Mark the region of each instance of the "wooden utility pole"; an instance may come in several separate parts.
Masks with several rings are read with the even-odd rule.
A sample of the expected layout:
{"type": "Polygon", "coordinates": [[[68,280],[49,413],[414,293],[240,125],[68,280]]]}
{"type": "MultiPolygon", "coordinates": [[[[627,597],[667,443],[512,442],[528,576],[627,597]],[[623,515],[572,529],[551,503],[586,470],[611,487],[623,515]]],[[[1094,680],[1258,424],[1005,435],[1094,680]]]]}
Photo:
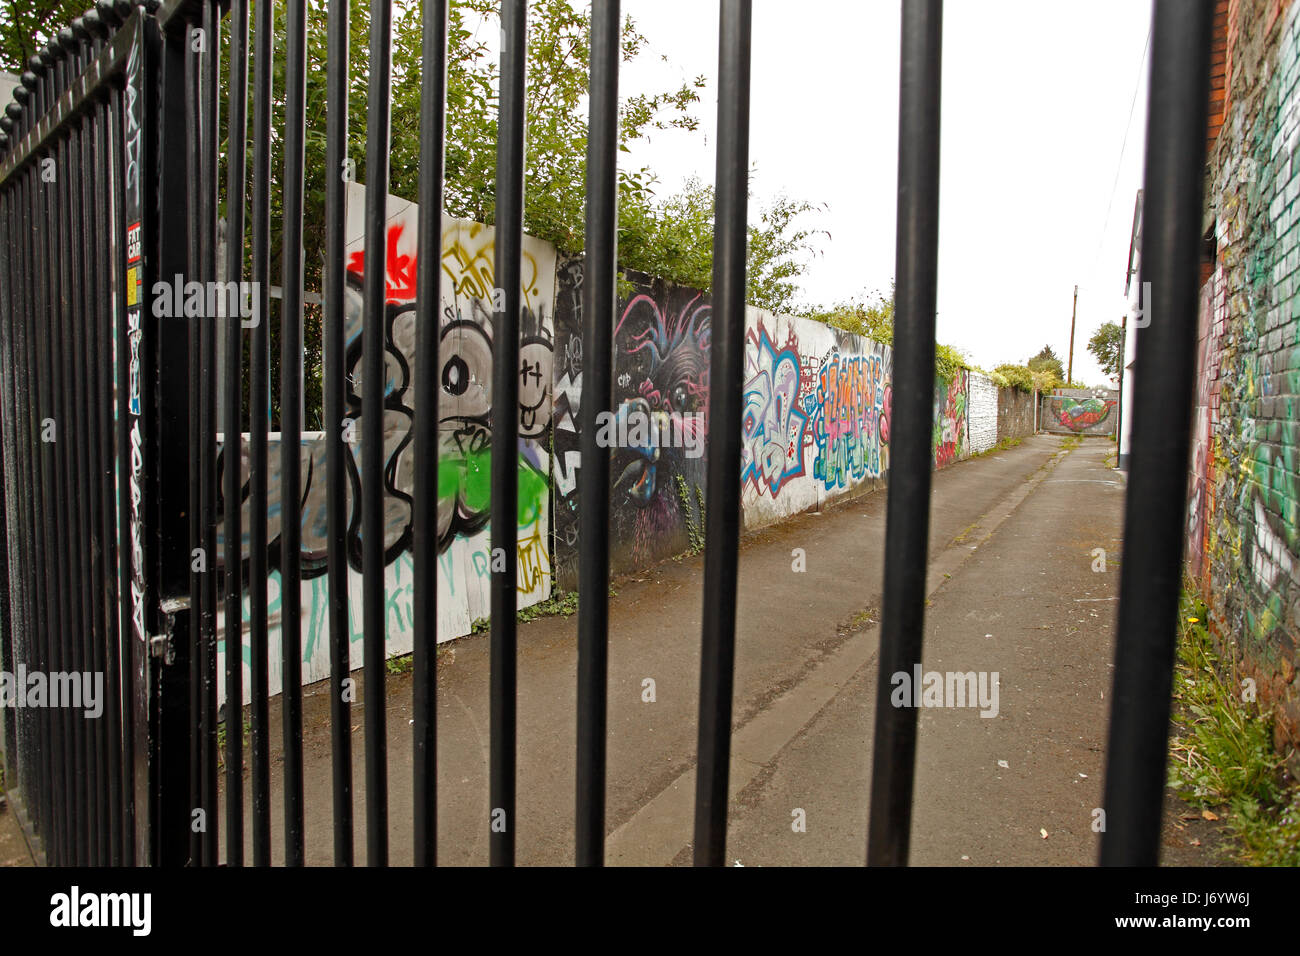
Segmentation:
{"type": "Polygon", "coordinates": [[[1073,351],[1075,331],[1075,321],[1077,310],[1077,303],[1078,287],[1076,283],[1074,287],[1070,339],[1066,387],[1070,387],[1073,381],[1072,372],[1072,367],[1073,351]]]}

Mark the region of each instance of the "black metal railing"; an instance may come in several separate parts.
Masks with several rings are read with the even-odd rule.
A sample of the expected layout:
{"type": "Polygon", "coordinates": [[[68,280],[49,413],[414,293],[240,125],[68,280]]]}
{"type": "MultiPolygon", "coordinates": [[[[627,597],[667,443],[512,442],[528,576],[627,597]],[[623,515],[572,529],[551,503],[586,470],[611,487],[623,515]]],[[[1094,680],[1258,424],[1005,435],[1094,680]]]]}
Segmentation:
{"type": "MultiPolygon", "coordinates": [[[[247,824],[255,866],[272,862],[269,572],[279,570],[285,863],[305,862],[300,526],[284,503],[302,500],[303,241],[308,36],[306,0],[287,0],[283,45],[270,2],[250,0],[102,1],[32,60],[0,125],[0,279],[4,502],[4,668],[104,674],[105,719],[88,721],[68,708],[6,711],[4,743],[9,784],[31,838],[49,864],[243,864],[247,824]],[[250,279],[257,321],[246,330],[239,312],[177,320],[145,307],[156,282],[238,283],[250,279]],[[272,208],[279,208],[281,244],[279,501],[270,496],[272,208]],[[238,729],[248,654],[251,738],[247,755],[238,729]],[[228,733],[219,753],[218,677],[224,676],[228,733]],[[224,760],[224,849],[219,846],[219,759],[224,760]],[[282,194],[272,195],[275,144],[283,150],[282,194]],[[284,90],[274,90],[276,48],[285,49],[284,90]],[[268,541],[272,507],[280,509],[278,556],[268,541]],[[243,769],[252,768],[246,825],[243,769]],[[282,98],[285,126],[272,128],[282,98]]],[[[1138,362],[1113,711],[1108,756],[1103,864],[1155,863],[1158,841],[1188,449],[1211,3],[1157,0],[1154,17],[1142,277],[1154,290],[1138,362]]],[[[358,470],[364,697],[365,862],[381,866],[389,857],[385,602],[385,217],[389,179],[391,0],[370,2],[360,456],[354,465],[343,435],[347,411],[344,228],[348,155],[349,2],[329,0],[324,186],[323,375],[334,863],[353,864],[348,466],[358,470]]],[[[868,862],[907,864],[917,732],[915,711],[889,706],[889,676],[921,661],[929,513],[939,199],[942,0],[903,0],[892,462],[868,862]]],[[[725,861],[736,627],[750,71],[751,0],[721,0],[705,570],[694,855],[698,865],[725,861]]],[[[596,442],[598,416],[611,411],[616,282],[619,2],[593,0],[582,343],[586,381],[582,411],[577,710],[576,862],[604,863],[610,451],[596,442]]],[[[491,549],[513,556],[518,494],[516,459],[523,200],[526,0],[503,0],[493,325],[491,549]]],[[[413,792],[415,863],[435,863],[439,258],[419,257],[415,311],[413,792]]],[[[493,865],[514,864],[516,824],[516,562],[491,562],[490,855],[493,865]]],[[[448,7],[445,0],[423,2],[419,248],[437,248],[441,233],[448,7]]]]}

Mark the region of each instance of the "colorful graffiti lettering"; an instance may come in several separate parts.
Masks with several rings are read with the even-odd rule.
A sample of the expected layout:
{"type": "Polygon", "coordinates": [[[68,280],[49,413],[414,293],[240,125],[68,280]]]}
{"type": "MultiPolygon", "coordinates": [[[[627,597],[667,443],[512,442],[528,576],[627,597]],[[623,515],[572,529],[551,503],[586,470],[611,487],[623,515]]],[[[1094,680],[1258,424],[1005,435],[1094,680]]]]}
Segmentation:
{"type": "Polygon", "coordinates": [[[881,352],[864,355],[843,355],[836,347],[823,361],[818,374],[815,392],[805,400],[805,407],[812,412],[817,453],[813,468],[813,476],[822,482],[825,489],[848,488],[853,482],[870,477],[880,477],[887,463],[888,421],[888,370],[883,346],[874,346],[881,352]]]}

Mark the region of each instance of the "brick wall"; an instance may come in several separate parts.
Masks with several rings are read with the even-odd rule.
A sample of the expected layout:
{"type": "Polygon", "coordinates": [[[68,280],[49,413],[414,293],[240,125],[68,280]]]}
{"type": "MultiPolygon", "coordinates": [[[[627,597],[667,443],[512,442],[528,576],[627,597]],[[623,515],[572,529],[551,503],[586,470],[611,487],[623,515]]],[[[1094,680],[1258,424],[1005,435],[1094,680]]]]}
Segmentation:
{"type": "Polygon", "coordinates": [[[1188,566],[1208,603],[1211,629],[1221,644],[1241,649],[1245,673],[1256,678],[1260,701],[1274,712],[1276,745],[1300,771],[1300,688],[1295,678],[1296,646],[1300,633],[1300,195],[1300,7],[1281,0],[1231,0],[1223,30],[1225,113],[1209,162],[1206,204],[1214,223],[1209,275],[1202,285],[1199,327],[1198,382],[1188,500],[1188,566]]]}
{"type": "Polygon", "coordinates": [[[978,454],[992,448],[998,441],[998,388],[988,377],[977,372],[970,372],[968,380],[968,409],[970,450],[972,454],[978,454]]]}
{"type": "Polygon", "coordinates": [[[1034,394],[1011,388],[998,388],[998,427],[997,436],[999,440],[1006,438],[1023,438],[1034,434],[1035,426],[1034,394]]]}

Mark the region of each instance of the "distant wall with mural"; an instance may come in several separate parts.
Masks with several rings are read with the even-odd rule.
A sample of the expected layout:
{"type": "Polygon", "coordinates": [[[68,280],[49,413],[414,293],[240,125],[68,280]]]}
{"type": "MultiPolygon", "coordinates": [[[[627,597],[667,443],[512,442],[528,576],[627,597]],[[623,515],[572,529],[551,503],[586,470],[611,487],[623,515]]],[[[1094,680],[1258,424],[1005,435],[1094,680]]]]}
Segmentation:
{"type": "Polygon", "coordinates": [[[1242,0],[1230,5],[1225,24],[1225,83],[1222,125],[1210,149],[1206,208],[1213,221],[1213,256],[1202,273],[1196,406],[1187,500],[1188,566],[1206,601],[1211,631],[1222,644],[1243,655],[1243,671],[1255,679],[1260,702],[1273,713],[1275,744],[1300,773],[1300,680],[1296,678],[1300,627],[1300,283],[1294,270],[1300,254],[1300,231],[1293,227],[1300,215],[1295,176],[1300,159],[1300,6],[1268,0],[1242,0]]]}
{"type": "Polygon", "coordinates": [[[1041,396],[1040,428],[1051,433],[1087,435],[1115,435],[1118,419],[1118,391],[1111,389],[1056,389],[1052,394],[1041,396]]]}
{"type": "MultiPolygon", "coordinates": [[[[491,462],[492,292],[494,286],[494,230],[482,224],[442,218],[442,295],[438,320],[439,363],[438,590],[438,636],[441,641],[469,633],[473,622],[489,614],[489,479],[491,462]]],[[[414,352],[418,211],[415,205],[390,195],[387,210],[384,418],[384,479],[387,645],[389,657],[411,651],[413,618],[411,512],[413,485],[414,352]]],[[[523,245],[518,421],[518,607],[534,604],[550,595],[550,456],[546,447],[551,420],[553,333],[556,265],[554,247],[525,235],[523,245]]],[[[268,566],[279,565],[281,518],[292,509],[302,523],[303,573],[302,602],[303,680],[310,682],[328,677],[326,463],[324,434],[305,435],[302,444],[303,501],[299,508],[285,509],[279,499],[279,440],[269,442],[268,566]]],[[[353,183],[347,193],[345,315],[346,414],[351,423],[338,423],[351,438],[346,466],[351,646],[353,667],[361,665],[362,642],[360,615],[362,593],[360,523],[354,509],[360,486],[360,453],[366,429],[374,426],[362,416],[362,280],[365,270],[363,227],[364,188],[353,183]]],[[[271,623],[271,690],[280,688],[279,571],[273,570],[268,585],[271,623]]],[[[249,523],[247,435],[241,462],[243,554],[247,561],[249,523]]],[[[218,674],[224,669],[224,641],[219,644],[218,674]]],[[[245,590],[244,627],[247,632],[249,605],[245,590]]]]}

